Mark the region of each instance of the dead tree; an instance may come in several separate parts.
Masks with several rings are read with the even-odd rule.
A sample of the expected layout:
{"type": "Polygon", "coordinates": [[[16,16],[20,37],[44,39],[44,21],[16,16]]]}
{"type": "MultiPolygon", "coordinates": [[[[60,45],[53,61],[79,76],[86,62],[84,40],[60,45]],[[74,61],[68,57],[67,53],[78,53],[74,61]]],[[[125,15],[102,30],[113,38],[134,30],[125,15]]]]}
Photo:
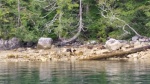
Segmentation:
{"type": "Polygon", "coordinates": [[[102,54],[92,55],[85,57],[80,57],[79,60],[99,60],[106,59],[110,58],[117,57],[121,58],[126,56],[130,54],[142,51],[147,51],[145,50],[150,49],[150,45],[146,46],[145,46],[138,48],[133,49],[126,51],[120,51],[118,50],[106,53],[102,54]]]}
{"type": "MultiPolygon", "coordinates": [[[[62,38],[60,33],[59,31],[58,37],[61,41],[62,42],[58,42],[57,45],[63,45],[67,43],[71,42],[77,39],[77,38],[80,34],[83,29],[82,16],[82,0],[80,0],[79,5],[79,27],[78,25],[77,33],[72,37],[68,39],[66,39],[62,38]]],[[[51,4],[50,2],[48,6],[47,4],[47,6],[42,9],[44,9],[50,12],[47,13],[49,14],[44,15],[46,16],[44,16],[40,18],[44,18],[53,12],[55,10],[60,8],[56,6],[58,5],[55,4],[57,4],[55,0],[52,0],[51,4]]],[[[53,25],[53,24],[57,19],[61,25],[61,20],[62,14],[60,13],[61,14],[56,13],[52,20],[51,20],[44,24],[45,27],[48,28],[53,25]]],[[[35,1],[42,2],[38,0],[37,0],[35,1]]]]}
{"type": "Polygon", "coordinates": [[[79,19],[79,24],[78,31],[74,36],[69,39],[65,40],[63,40],[59,43],[57,44],[62,45],[63,45],[67,43],[71,42],[77,39],[77,38],[80,34],[83,28],[82,17],[82,1],[80,0],[79,14],[80,18],[79,19]]]}
{"type": "Polygon", "coordinates": [[[109,19],[109,20],[113,21],[117,20],[123,23],[124,25],[123,24],[122,28],[125,33],[125,34],[129,34],[130,33],[126,30],[124,29],[127,27],[133,31],[137,36],[142,37],[139,33],[126,22],[123,20],[117,17],[116,16],[114,12],[113,12],[111,7],[107,5],[107,2],[105,1],[102,3],[101,3],[100,7],[101,11],[101,15],[105,18],[109,19]]]}

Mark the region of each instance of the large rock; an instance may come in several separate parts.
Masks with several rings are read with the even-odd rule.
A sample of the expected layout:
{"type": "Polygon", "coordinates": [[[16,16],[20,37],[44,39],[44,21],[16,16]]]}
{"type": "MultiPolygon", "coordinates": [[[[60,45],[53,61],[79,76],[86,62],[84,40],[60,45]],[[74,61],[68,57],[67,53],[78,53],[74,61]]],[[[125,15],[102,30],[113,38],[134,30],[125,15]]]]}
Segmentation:
{"type": "Polygon", "coordinates": [[[52,45],[53,40],[51,39],[53,38],[47,38],[41,37],[38,41],[37,48],[40,49],[50,49],[52,45]]]}
{"type": "Polygon", "coordinates": [[[132,41],[136,42],[135,41],[145,42],[149,42],[150,40],[150,38],[143,36],[144,37],[134,36],[132,37],[132,41]]]}
{"type": "Polygon", "coordinates": [[[112,50],[117,50],[121,48],[123,44],[124,43],[122,43],[118,40],[111,38],[110,39],[106,41],[105,46],[107,49],[112,50]]]}
{"type": "Polygon", "coordinates": [[[20,40],[18,38],[14,37],[12,39],[6,40],[0,39],[0,49],[3,50],[10,49],[14,49],[20,47],[20,40]]]}
{"type": "Polygon", "coordinates": [[[148,37],[143,37],[138,39],[140,40],[138,41],[143,42],[149,42],[150,41],[148,37]]]}
{"type": "Polygon", "coordinates": [[[13,38],[8,41],[9,47],[11,49],[17,48],[20,47],[20,40],[19,39],[14,37],[15,38],[13,38]]]}
{"type": "Polygon", "coordinates": [[[132,37],[132,41],[138,41],[139,40],[139,36],[135,35],[137,36],[134,36],[132,37]]]}
{"type": "Polygon", "coordinates": [[[150,39],[149,38],[144,36],[141,37],[137,36],[133,36],[132,38],[132,42],[131,40],[130,44],[134,45],[134,48],[140,48],[138,47],[148,46],[150,42],[150,39]]]}

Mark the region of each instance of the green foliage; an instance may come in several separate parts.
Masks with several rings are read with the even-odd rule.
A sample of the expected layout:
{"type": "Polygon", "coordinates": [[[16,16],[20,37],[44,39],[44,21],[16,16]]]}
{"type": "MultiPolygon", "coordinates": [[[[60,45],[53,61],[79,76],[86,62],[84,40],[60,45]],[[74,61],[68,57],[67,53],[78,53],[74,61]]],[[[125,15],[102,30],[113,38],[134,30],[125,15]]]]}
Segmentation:
{"type": "MultiPolygon", "coordinates": [[[[106,2],[105,6],[110,8],[110,9],[111,11],[110,11],[107,10],[107,12],[110,18],[111,16],[111,12],[112,10],[113,14],[114,12],[115,17],[119,18],[123,20],[132,27],[139,33],[143,35],[148,36],[149,29],[148,27],[149,23],[150,20],[148,14],[149,16],[149,12],[150,8],[148,8],[150,5],[148,1],[146,0],[142,1],[140,0],[137,1],[133,0],[128,1],[122,0],[116,0],[118,1],[112,0],[112,2],[106,2]]],[[[108,27],[111,27],[113,31],[109,32],[107,32],[110,37],[118,38],[121,39],[119,38],[125,39],[122,37],[126,37],[125,38],[129,36],[130,35],[130,36],[135,35],[134,32],[132,32],[130,28],[125,27],[125,30],[130,31],[128,32],[132,33],[128,35],[126,34],[122,31],[121,30],[125,24],[125,23],[120,21],[116,19],[106,18],[106,20],[105,20],[107,24],[104,24],[108,27]]],[[[102,4],[106,1],[104,0],[100,0],[99,5],[99,6],[104,5],[102,4]]]]}
{"type": "MultiPolygon", "coordinates": [[[[20,25],[18,25],[18,19],[19,15],[18,6],[18,1],[16,0],[1,0],[0,3],[0,38],[8,39],[13,37],[17,37],[21,39],[23,41],[37,41],[39,37],[51,37],[56,40],[59,36],[64,38],[68,38],[73,36],[77,31],[79,19],[79,0],[25,0],[20,0],[20,25]]],[[[149,31],[150,33],[150,2],[147,0],[82,0],[82,5],[83,13],[82,11],[83,19],[83,30],[80,37],[87,40],[92,39],[96,39],[100,41],[105,41],[108,36],[116,38],[120,38],[124,39],[122,35],[124,33],[121,27],[125,24],[117,20],[104,18],[101,14],[100,6],[104,4],[106,1],[106,5],[111,8],[112,11],[114,12],[115,16],[125,21],[139,33],[146,36],[150,36],[149,31]]],[[[129,31],[130,31],[131,33],[130,37],[131,36],[135,34],[128,28],[125,29],[129,31]]],[[[109,11],[108,15],[111,15],[111,12],[109,11]]]]}

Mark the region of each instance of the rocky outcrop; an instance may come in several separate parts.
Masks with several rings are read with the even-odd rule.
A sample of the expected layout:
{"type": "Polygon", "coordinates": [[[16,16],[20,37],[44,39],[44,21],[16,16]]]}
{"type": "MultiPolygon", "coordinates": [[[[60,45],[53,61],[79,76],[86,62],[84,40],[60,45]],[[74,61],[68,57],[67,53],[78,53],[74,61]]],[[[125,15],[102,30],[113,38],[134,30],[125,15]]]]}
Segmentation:
{"type": "Polygon", "coordinates": [[[53,38],[47,38],[41,37],[38,41],[37,48],[40,49],[50,49],[52,45],[53,40],[51,39],[53,38]]]}
{"type": "Polygon", "coordinates": [[[20,40],[18,38],[14,37],[14,38],[8,40],[0,39],[0,50],[13,49],[20,47],[20,40]]]}
{"type": "Polygon", "coordinates": [[[134,46],[134,48],[137,48],[150,45],[150,38],[146,37],[142,37],[134,36],[132,37],[132,41],[130,41],[130,44],[134,46]]]}
{"type": "Polygon", "coordinates": [[[120,49],[124,51],[128,50],[129,49],[136,48],[140,48],[141,47],[150,45],[150,38],[146,37],[143,37],[133,36],[131,41],[119,40],[113,39],[115,38],[110,38],[110,39],[106,41],[105,46],[107,49],[112,50],[120,50],[120,49]]]}
{"type": "Polygon", "coordinates": [[[24,48],[20,48],[6,51],[6,50],[0,52],[0,60],[5,61],[17,61],[15,62],[24,61],[43,61],[41,62],[50,61],[67,61],[84,60],[90,60],[97,59],[95,60],[102,59],[106,59],[110,58],[117,59],[121,59],[123,58],[131,60],[134,59],[149,59],[150,57],[150,50],[147,48],[150,48],[150,46],[139,48],[133,49],[126,51],[119,50],[113,51],[111,51],[107,49],[101,49],[97,46],[102,46],[100,45],[94,45],[92,49],[88,49],[86,46],[76,47],[65,46],[63,47],[54,47],[50,49],[40,49],[24,48]],[[145,51],[146,50],[148,51],[145,51]]]}
{"type": "Polygon", "coordinates": [[[150,38],[146,37],[142,36],[144,37],[134,36],[132,37],[132,41],[136,42],[134,41],[145,42],[150,42],[150,38]]]}
{"type": "MultiPolygon", "coordinates": [[[[131,41],[119,40],[114,39],[112,38],[105,42],[105,48],[103,44],[88,44],[77,46],[72,46],[68,45],[60,47],[56,47],[52,45],[52,39],[50,38],[43,38],[43,37],[39,39],[37,46],[37,48],[41,48],[39,49],[33,48],[35,49],[29,48],[21,48],[10,50],[11,52],[5,50],[0,52],[1,56],[0,55],[1,60],[2,58],[7,60],[26,61],[51,61],[49,60],[56,61],[69,61],[82,60],[103,59],[107,59],[111,58],[115,59],[121,59],[123,58],[131,60],[134,59],[146,59],[150,57],[149,51],[150,48],[150,41],[141,41],[142,38],[137,38],[131,41]],[[146,51],[147,49],[148,51],[146,51]]],[[[17,40],[18,39],[12,38],[14,39],[6,40],[0,39],[0,43],[1,41],[0,45],[1,47],[5,47],[3,46],[1,46],[1,44],[8,44],[6,45],[5,46],[9,46],[12,48],[17,44],[13,44],[19,42],[15,40],[17,40]]]]}

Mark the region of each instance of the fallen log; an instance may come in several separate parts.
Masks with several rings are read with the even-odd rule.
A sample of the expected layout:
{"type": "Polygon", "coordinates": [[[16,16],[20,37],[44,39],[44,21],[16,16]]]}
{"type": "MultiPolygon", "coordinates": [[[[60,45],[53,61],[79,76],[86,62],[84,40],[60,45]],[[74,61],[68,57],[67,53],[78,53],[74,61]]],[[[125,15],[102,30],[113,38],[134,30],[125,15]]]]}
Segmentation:
{"type": "Polygon", "coordinates": [[[147,46],[146,46],[138,48],[133,49],[126,51],[122,51],[118,50],[106,53],[107,54],[93,55],[92,55],[85,57],[82,58],[82,57],[78,59],[83,60],[98,60],[110,58],[115,57],[123,57],[130,54],[138,52],[148,50],[146,49],[150,49],[150,45],[149,45],[147,46]]]}

